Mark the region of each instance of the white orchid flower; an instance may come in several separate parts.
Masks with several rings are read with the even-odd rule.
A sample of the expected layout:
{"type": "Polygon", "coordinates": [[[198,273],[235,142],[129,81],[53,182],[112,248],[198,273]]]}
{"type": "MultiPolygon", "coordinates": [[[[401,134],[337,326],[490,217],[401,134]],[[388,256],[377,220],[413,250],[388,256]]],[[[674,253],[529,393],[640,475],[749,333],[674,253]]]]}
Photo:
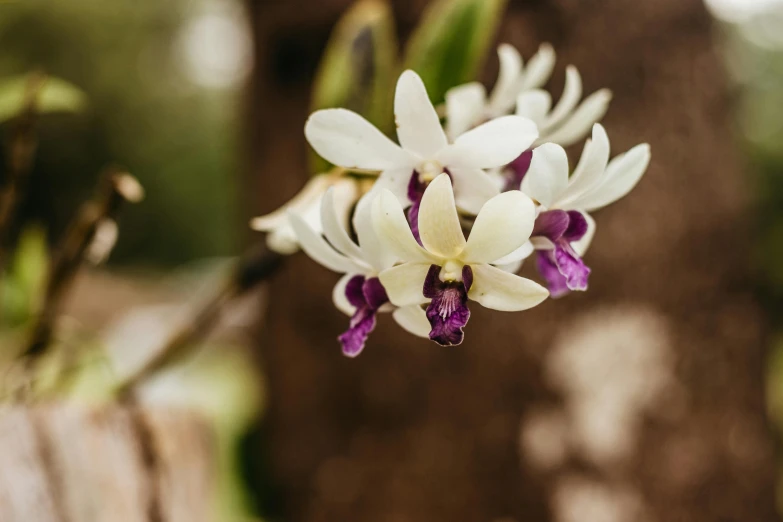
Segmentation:
{"type": "MultiPolygon", "coordinates": [[[[306,124],[305,133],[308,140],[317,153],[331,163],[348,169],[380,172],[375,189],[386,188],[402,201],[410,201],[418,211],[418,201],[424,186],[446,170],[453,180],[457,204],[467,212],[475,214],[486,201],[497,195],[498,189],[489,176],[482,170],[505,165],[529,148],[538,136],[535,125],[529,120],[518,116],[505,116],[488,122],[462,135],[452,143],[448,141],[438,115],[429,98],[421,78],[412,71],[406,71],[399,77],[395,97],[395,113],[399,145],[393,142],[360,115],[344,109],[327,109],[313,113],[306,124]]],[[[411,218],[414,228],[417,219],[411,218]]]]}
{"type": "MultiPolygon", "coordinates": [[[[582,79],[576,67],[567,66],[564,91],[556,105],[552,108],[552,96],[541,88],[550,78],[555,62],[555,53],[550,45],[544,43],[525,69],[520,53],[512,46],[503,43],[498,49],[500,66],[498,79],[489,98],[483,85],[474,82],[451,89],[446,96],[447,131],[450,138],[454,139],[484,121],[511,113],[516,106],[516,114],[531,120],[537,125],[539,136],[533,146],[549,142],[568,146],[584,138],[590,131],[591,127],[605,115],[611,100],[611,92],[607,89],[602,89],[590,95],[580,104],[582,93],[582,79]]],[[[531,150],[526,150],[519,156],[500,168],[493,169],[488,173],[498,187],[505,190],[518,186],[530,165],[531,150]]]]}
{"type": "Polygon", "coordinates": [[[302,248],[308,256],[326,268],[344,275],[333,289],[333,300],[336,307],[351,318],[349,329],[338,338],[343,346],[343,352],[346,356],[355,357],[362,351],[369,335],[375,327],[377,313],[391,311],[394,318],[402,327],[418,336],[427,337],[429,325],[423,310],[417,306],[396,308],[390,304],[385,290],[378,278],[380,272],[394,265],[395,257],[380,244],[371,223],[370,212],[370,200],[367,195],[359,202],[355,214],[354,227],[360,243],[354,243],[340,219],[335,200],[336,188],[330,188],[323,197],[320,216],[324,237],[308,224],[303,217],[292,212],[289,216],[290,223],[302,248]]]}
{"type": "Polygon", "coordinates": [[[252,219],[250,225],[253,230],[267,232],[266,242],[270,249],[280,254],[287,255],[292,254],[299,250],[299,242],[289,220],[289,212],[299,215],[318,235],[323,232],[321,224],[321,202],[326,191],[332,187],[334,192],[332,197],[339,220],[343,225],[347,226],[351,208],[358,198],[359,190],[357,181],[350,177],[326,173],[313,176],[298,194],[283,206],[272,213],[252,219]]]}
{"type": "Polygon", "coordinates": [[[543,86],[550,78],[555,62],[555,53],[550,44],[542,44],[525,68],[521,55],[512,45],[503,44],[498,47],[499,67],[499,75],[491,94],[487,95],[485,87],[480,82],[473,82],[450,89],[446,96],[447,134],[453,140],[485,121],[490,120],[512,113],[520,93],[543,86]]]}
{"type": "Polygon", "coordinates": [[[539,135],[536,145],[552,142],[567,147],[585,138],[594,124],[601,120],[607,112],[612,96],[608,89],[601,89],[591,94],[580,103],[582,92],[582,80],[578,71],[573,65],[566,68],[566,77],[564,89],[560,99],[556,105],[552,108],[552,96],[545,90],[535,89],[520,93],[517,101],[516,114],[533,120],[538,127],[539,135]]]}
{"type": "Polygon", "coordinates": [[[629,193],[638,182],[648,167],[650,159],[650,147],[646,144],[639,145],[609,161],[610,149],[609,141],[603,126],[595,123],[592,133],[592,139],[588,140],[578,165],[570,177],[568,160],[565,150],[557,144],[548,143],[534,149],[529,170],[523,180],[519,189],[539,203],[532,243],[540,252],[538,258],[538,268],[547,281],[553,297],[561,296],[571,290],[586,290],[590,270],[581,259],[589,246],[595,231],[595,222],[588,213],[614,202],[629,193]]]}
{"type": "Polygon", "coordinates": [[[442,345],[459,345],[464,338],[463,329],[469,319],[468,298],[492,309],[504,311],[520,311],[536,306],[548,297],[548,291],[537,283],[494,267],[492,263],[519,249],[528,239],[533,229],[535,213],[533,201],[519,191],[511,191],[496,196],[485,203],[478,213],[467,242],[463,234],[449,176],[441,173],[425,190],[420,206],[419,223],[422,246],[418,244],[405,218],[402,207],[394,194],[383,189],[373,202],[372,217],[378,237],[404,263],[381,272],[379,277],[392,303],[401,307],[419,306],[429,302],[426,314],[431,326],[430,338],[442,345]]]}

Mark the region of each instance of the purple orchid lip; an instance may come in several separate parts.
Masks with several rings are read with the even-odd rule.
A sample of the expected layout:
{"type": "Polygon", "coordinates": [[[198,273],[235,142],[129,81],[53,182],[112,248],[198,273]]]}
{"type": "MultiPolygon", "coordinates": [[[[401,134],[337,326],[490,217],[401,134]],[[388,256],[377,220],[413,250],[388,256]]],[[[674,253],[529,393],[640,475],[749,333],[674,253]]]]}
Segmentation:
{"type": "Polygon", "coordinates": [[[464,339],[464,329],[470,317],[470,311],[467,305],[467,296],[473,281],[472,269],[467,265],[462,268],[462,281],[441,281],[439,277],[441,267],[437,265],[431,265],[424,283],[423,292],[424,296],[431,299],[426,311],[426,315],[431,325],[430,339],[443,346],[453,346],[461,344],[464,339]]]}
{"type": "Polygon", "coordinates": [[[386,291],[377,277],[367,278],[359,274],[350,279],[346,286],[345,293],[346,297],[352,306],[357,308],[350,321],[349,329],[338,337],[343,347],[343,354],[349,357],[356,357],[361,353],[370,334],[376,326],[378,309],[389,301],[386,291]]]}
{"type": "Polygon", "coordinates": [[[519,190],[521,184],[531,165],[533,154],[533,150],[531,149],[524,152],[507,166],[507,177],[503,192],[506,192],[512,190],[519,190]]]}
{"type": "Polygon", "coordinates": [[[534,237],[545,237],[554,243],[554,250],[539,253],[537,264],[539,271],[546,281],[552,297],[558,297],[564,295],[570,291],[585,291],[588,286],[588,278],[591,271],[572,247],[572,243],[581,239],[586,234],[588,227],[587,220],[581,212],[575,211],[552,210],[543,212],[537,217],[532,235],[534,237]]]}

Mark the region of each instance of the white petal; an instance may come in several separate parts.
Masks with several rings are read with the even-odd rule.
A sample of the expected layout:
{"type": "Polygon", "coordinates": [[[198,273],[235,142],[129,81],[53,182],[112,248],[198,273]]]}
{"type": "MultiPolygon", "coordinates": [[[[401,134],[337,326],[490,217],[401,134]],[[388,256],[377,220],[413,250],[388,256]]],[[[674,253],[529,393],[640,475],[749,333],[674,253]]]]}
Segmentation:
{"type": "Polygon", "coordinates": [[[539,126],[545,122],[550,109],[552,101],[551,96],[547,91],[536,89],[522,93],[518,98],[516,113],[518,116],[525,117],[535,122],[539,126]]]}
{"type": "Polygon", "coordinates": [[[515,159],[531,146],[538,136],[538,131],[534,122],[528,119],[516,116],[504,116],[488,122],[464,134],[455,140],[454,144],[444,149],[437,159],[447,168],[455,167],[472,168],[492,168],[508,164],[515,159]]]}
{"type": "Polygon", "coordinates": [[[415,165],[415,159],[409,154],[388,138],[364,118],[354,112],[343,109],[327,109],[315,112],[309,118],[305,127],[305,134],[309,142],[318,154],[328,161],[341,167],[374,170],[382,170],[415,165]]]}
{"type": "Polygon", "coordinates": [[[494,264],[495,267],[505,272],[512,274],[517,274],[521,269],[524,263],[524,259],[522,259],[506,264],[494,264]]]}
{"type": "Polygon", "coordinates": [[[596,231],[596,224],[594,219],[588,213],[582,212],[583,215],[587,221],[588,227],[584,236],[579,240],[572,243],[572,246],[576,252],[581,257],[586,253],[592,241],[596,231]]]}
{"type": "Polygon", "coordinates": [[[521,190],[530,197],[542,204],[545,208],[550,208],[565,192],[568,186],[568,179],[569,171],[567,154],[563,148],[553,143],[546,143],[534,149],[530,167],[521,184],[521,190]]]}
{"type": "Polygon", "coordinates": [[[277,227],[288,223],[288,218],[287,214],[290,209],[300,213],[308,206],[313,204],[319,200],[327,189],[333,182],[331,176],[327,174],[321,174],[311,178],[300,191],[289,201],[280,208],[269,214],[251,219],[250,224],[251,228],[258,231],[269,231],[277,227]]]}
{"type": "Polygon", "coordinates": [[[354,214],[353,224],[358,238],[360,249],[364,259],[374,270],[377,273],[394,265],[397,258],[393,253],[382,244],[373,226],[372,217],[372,203],[379,192],[371,191],[363,196],[357,204],[354,214]]]}
{"type": "Polygon", "coordinates": [[[289,220],[302,248],[308,256],[323,266],[338,273],[343,273],[362,274],[368,272],[368,267],[358,263],[340,254],[331,247],[320,235],[315,232],[307,225],[302,217],[296,214],[290,213],[289,220]]]}
{"type": "Polygon", "coordinates": [[[473,168],[466,168],[452,167],[448,170],[451,173],[455,197],[458,208],[470,214],[476,215],[485,203],[495,196],[500,193],[501,188],[495,179],[481,169],[473,168]]]}
{"type": "Polygon", "coordinates": [[[402,168],[385,170],[378,177],[372,187],[372,191],[378,191],[382,189],[386,189],[390,191],[403,203],[405,207],[409,206],[410,202],[408,198],[408,186],[415,170],[414,167],[407,166],[402,168]]]}
{"type": "Polygon", "coordinates": [[[333,289],[332,296],[333,302],[338,310],[351,317],[355,311],[355,307],[351,305],[346,296],[345,292],[347,284],[356,274],[347,274],[340,279],[333,289]]]}
{"type": "Polygon", "coordinates": [[[544,125],[544,129],[540,129],[542,133],[558,126],[569,116],[577,105],[582,94],[582,81],[577,69],[572,66],[568,66],[566,70],[566,77],[564,89],[560,99],[546,120],[544,125]]]}
{"type": "Polygon", "coordinates": [[[571,209],[580,196],[592,190],[602,182],[608,162],[610,151],[610,144],[604,128],[599,124],[594,124],[592,138],[586,145],[579,163],[569,181],[568,188],[555,204],[559,208],[566,210],[571,209]]]}
{"type": "Polygon", "coordinates": [[[423,289],[425,280],[431,265],[428,263],[406,263],[401,265],[388,269],[380,273],[379,278],[392,304],[400,307],[423,304],[429,301],[423,296],[423,289]]]}
{"type": "Polygon", "coordinates": [[[515,190],[498,195],[485,204],[475,220],[461,258],[466,263],[491,263],[508,255],[520,248],[527,242],[533,229],[535,218],[535,207],[531,199],[521,192],[515,190]]]}
{"type": "Polygon", "coordinates": [[[477,82],[473,82],[450,89],[446,94],[447,134],[452,141],[480,123],[483,115],[486,101],[486,92],[484,86],[477,82]]]}
{"type": "Polygon", "coordinates": [[[488,308],[501,311],[522,311],[533,307],[539,304],[549,296],[548,290],[535,282],[509,273],[490,265],[479,264],[471,266],[473,273],[473,284],[469,292],[469,298],[488,308]]]}
{"type": "Polygon", "coordinates": [[[499,73],[497,81],[490,97],[488,108],[492,116],[496,117],[508,113],[512,109],[520,88],[520,82],[523,65],[522,58],[517,50],[512,46],[508,44],[503,44],[498,47],[499,67],[499,73]]]}
{"type": "Polygon", "coordinates": [[[299,242],[297,239],[296,235],[288,222],[285,223],[285,224],[269,232],[266,238],[266,244],[271,250],[282,255],[290,255],[296,253],[299,249],[299,242]]]}
{"type": "Polygon", "coordinates": [[[419,337],[425,338],[429,338],[429,334],[432,328],[426,316],[426,312],[418,305],[397,308],[392,315],[396,322],[404,329],[410,333],[419,337]]]}
{"type": "Polygon", "coordinates": [[[418,219],[418,227],[422,243],[427,250],[441,257],[449,259],[455,258],[465,248],[466,242],[461,227],[454,198],[451,180],[447,174],[440,174],[427,187],[422,198],[418,219]]]}
{"type": "Polygon", "coordinates": [[[582,103],[560,127],[541,135],[540,141],[552,142],[567,147],[581,140],[589,133],[592,126],[603,118],[607,111],[612,97],[611,92],[605,88],[594,93],[584,100],[582,103]]]}
{"type": "Polygon", "coordinates": [[[363,259],[362,252],[350,237],[335,208],[334,199],[334,187],[326,192],[323,198],[321,206],[321,221],[325,237],[337,250],[354,259],[363,259]]]}
{"type": "Polygon", "coordinates": [[[618,156],[611,161],[607,167],[603,181],[599,186],[578,199],[577,203],[581,209],[590,211],[606,206],[616,201],[629,193],[639,181],[647,169],[651,158],[649,145],[643,144],[633,148],[626,153],[618,156]]]}
{"type": "Polygon", "coordinates": [[[382,188],[373,203],[372,219],[375,230],[381,243],[403,261],[424,262],[432,262],[435,258],[417,243],[412,233],[401,206],[396,197],[388,190],[382,188]]]}
{"type": "Polygon", "coordinates": [[[407,69],[400,77],[397,84],[395,99],[395,114],[398,138],[402,147],[417,154],[423,159],[433,158],[437,153],[447,145],[447,139],[442,127],[437,113],[430,100],[423,82],[415,72],[407,69]]]}
{"type": "Polygon", "coordinates": [[[530,60],[525,70],[522,82],[520,87],[520,91],[525,91],[541,87],[548,81],[553,71],[556,59],[556,55],[554,50],[551,45],[545,43],[541,45],[537,53],[530,60]]]}
{"type": "Polygon", "coordinates": [[[490,264],[494,265],[506,271],[516,272],[518,270],[509,270],[505,267],[519,263],[530,256],[535,250],[535,248],[532,241],[526,241],[524,244],[514,251],[507,255],[499,259],[494,260],[490,264]]]}

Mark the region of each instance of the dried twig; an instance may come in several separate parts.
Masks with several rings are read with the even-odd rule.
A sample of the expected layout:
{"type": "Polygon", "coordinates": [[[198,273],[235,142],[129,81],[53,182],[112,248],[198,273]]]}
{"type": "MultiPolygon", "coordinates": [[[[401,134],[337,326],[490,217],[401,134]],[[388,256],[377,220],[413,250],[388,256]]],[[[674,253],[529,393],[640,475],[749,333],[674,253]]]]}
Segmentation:
{"type": "Polygon", "coordinates": [[[99,195],[94,199],[84,204],[71,224],[55,254],[50,270],[42,308],[23,354],[27,367],[43,354],[51,343],[56,321],[63,302],[79,269],[84,261],[99,261],[106,256],[111,248],[116,232],[115,220],[122,205],[125,201],[138,202],[143,196],[143,190],[136,180],[129,174],[113,169],[102,177],[102,185],[99,195]]]}
{"type": "Polygon", "coordinates": [[[186,357],[197,345],[198,341],[212,330],[221,317],[226,305],[255,287],[256,285],[272,276],[281,264],[282,256],[266,249],[250,252],[241,260],[232,274],[218,291],[197,310],[189,321],[169,339],[165,346],[133,374],[125,378],[117,387],[117,395],[123,401],[128,402],[133,400],[133,392],[138,385],[186,357]]]}

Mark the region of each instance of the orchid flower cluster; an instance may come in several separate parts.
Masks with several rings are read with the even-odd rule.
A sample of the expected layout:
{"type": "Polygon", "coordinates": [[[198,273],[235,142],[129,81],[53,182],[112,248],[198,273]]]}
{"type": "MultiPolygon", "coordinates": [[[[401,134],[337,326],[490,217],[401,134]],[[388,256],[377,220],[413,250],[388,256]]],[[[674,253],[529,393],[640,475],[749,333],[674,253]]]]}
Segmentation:
{"type": "Polygon", "coordinates": [[[490,95],[480,83],[470,83],[449,90],[443,107],[433,107],[422,79],[414,71],[404,71],[397,82],[394,104],[398,142],[390,139],[361,116],[344,108],[320,110],[311,115],[305,127],[306,138],[318,154],[336,167],[331,171],[314,177],[295,198],[277,212],[253,220],[252,227],[268,233],[267,242],[271,249],[288,254],[300,249],[321,265],[343,275],[333,290],[334,305],[350,317],[349,328],[339,337],[345,356],[358,356],[376,323],[378,313],[390,312],[397,323],[407,331],[445,346],[461,344],[470,315],[468,300],[499,311],[524,311],[551,297],[587,289],[590,270],[583,259],[597,228],[590,213],[625,196],[641,178],[650,160],[649,145],[641,144],[610,160],[610,144],[604,128],[597,122],[605,115],[611,96],[607,90],[599,90],[583,100],[580,74],[572,66],[567,69],[563,94],[553,107],[551,94],[541,89],[552,73],[556,57],[551,47],[544,44],[526,66],[515,48],[504,44],[499,48],[500,74],[490,95]],[[517,274],[524,260],[533,256],[545,286],[517,274]],[[564,148],[587,137],[581,158],[572,173],[564,148]]]}

